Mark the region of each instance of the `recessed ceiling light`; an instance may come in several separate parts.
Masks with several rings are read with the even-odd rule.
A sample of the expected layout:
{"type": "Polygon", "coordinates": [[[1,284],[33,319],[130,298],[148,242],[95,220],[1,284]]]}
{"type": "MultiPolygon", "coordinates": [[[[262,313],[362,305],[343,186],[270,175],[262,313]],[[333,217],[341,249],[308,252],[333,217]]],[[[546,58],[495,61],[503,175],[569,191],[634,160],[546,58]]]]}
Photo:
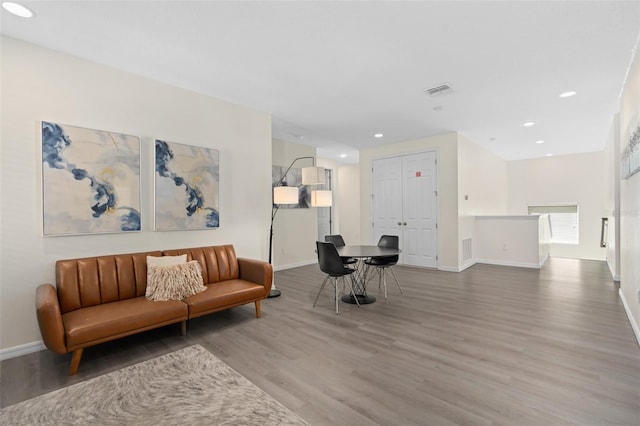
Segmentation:
{"type": "Polygon", "coordinates": [[[30,18],[34,16],[34,14],[31,10],[24,6],[17,3],[11,2],[2,2],[2,6],[5,10],[14,15],[25,18],[30,18]]]}
{"type": "Polygon", "coordinates": [[[381,133],[377,133],[373,135],[375,136],[373,137],[378,138],[382,138],[384,135],[381,133]]]}
{"type": "Polygon", "coordinates": [[[564,98],[570,97],[575,95],[577,93],[574,91],[568,91],[559,95],[559,97],[564,98]]]}
{"type": "Polygon", "coordinates": [[[523,123],[523,126],[526,127],[530,127],[536,124],[534,123],[536,122],[530,121],[523,123]]]}
{"type": "Polygon", "coordinates": [[[346,158],[347,156],[347,154],[340,154],[340,158],[346,158]]]}
{"type": "Polygon", "coordinates": [[[553,156],[553,154],[551,153],[546,154],[547,157],[553,156]]]}
{"type": "Polygon", "coordinates": [[[542,140],[538,140],[537,139],[536,144],[542,144],[546,141],[542,140]]]}

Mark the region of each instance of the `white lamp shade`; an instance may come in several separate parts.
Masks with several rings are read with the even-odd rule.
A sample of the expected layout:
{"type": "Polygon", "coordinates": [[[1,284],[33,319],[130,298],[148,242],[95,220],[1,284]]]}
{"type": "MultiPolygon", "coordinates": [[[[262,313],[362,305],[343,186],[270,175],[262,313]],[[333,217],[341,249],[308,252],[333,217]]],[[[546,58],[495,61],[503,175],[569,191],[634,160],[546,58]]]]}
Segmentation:
{"type": "Polygon", "coordinates": [[[332,207],[332,191],[328,190],[316,190],[311,192],[311,205],[314,207],[332,207]]]}
{"type": "Polygon", "coordinates": [[[303,167],[302,170],[302,185],[320,185],[325,183],[325,168],[321,167],[303,167]]]}
{"type": "Polygon", "coordinates": [[[298,196],[298,187],[278,186],[273,188],[273,204],[298,204],[299,201],[298,196]]]}

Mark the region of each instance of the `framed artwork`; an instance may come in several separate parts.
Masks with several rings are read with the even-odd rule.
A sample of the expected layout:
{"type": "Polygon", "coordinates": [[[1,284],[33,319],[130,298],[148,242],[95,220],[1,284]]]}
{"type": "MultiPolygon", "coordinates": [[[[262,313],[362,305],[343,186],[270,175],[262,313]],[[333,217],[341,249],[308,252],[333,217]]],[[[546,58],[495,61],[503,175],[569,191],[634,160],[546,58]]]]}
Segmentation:
{"type": "Polygon", "coordinates": [[[140,137],[43,121],[41,125],[43,210],[43,232],[45,236],[134,232],[141,231],[140,196],[140,137]]]}
{"type": "MultiPolygon", "coordinates": [[[[308,185],[302,185],[302,168],[291,168],[287,173],[282,183],[282,186],[298,187],[298,204],[286,205],[287,204],[280,205],[280,208],[309,208],[311,205],[311,191],[308,185]]],[[[272,165],[272,187],[281,179],[287,168],[283,166],[278,166],[272,165]]]]}
{"type": "Polygon", "coordinates": [[[636,173],[640,171],[640,123],[629,127],[627,138],[628,142],[623,151],[621,165],[621,173],[623,178],[627,179],[636,173]]]}
{"type": "Polygon", "coordinates": [[[219,154],[218,150],[169,142],[161,140],[155,140],[155,211],[154,230],[159,231],[215,229],[219,227],[219,154]]]}

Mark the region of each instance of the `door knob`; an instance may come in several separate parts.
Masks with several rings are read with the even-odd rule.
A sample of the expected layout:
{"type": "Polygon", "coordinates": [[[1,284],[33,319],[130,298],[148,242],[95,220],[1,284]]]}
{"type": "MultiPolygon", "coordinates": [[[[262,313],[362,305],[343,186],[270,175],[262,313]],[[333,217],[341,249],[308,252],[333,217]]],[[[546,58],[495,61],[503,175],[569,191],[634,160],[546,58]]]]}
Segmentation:
{"type": "Polygon", "coordinates": [[[398,222],[397,225],[399,225],[399,226],[403,224],[400,222],[398,222]]]}
{"type": "Polygon", "coordinates": [[[407,222],[403,222],[403,225],[406,226],[407,224],[407,222]]]}

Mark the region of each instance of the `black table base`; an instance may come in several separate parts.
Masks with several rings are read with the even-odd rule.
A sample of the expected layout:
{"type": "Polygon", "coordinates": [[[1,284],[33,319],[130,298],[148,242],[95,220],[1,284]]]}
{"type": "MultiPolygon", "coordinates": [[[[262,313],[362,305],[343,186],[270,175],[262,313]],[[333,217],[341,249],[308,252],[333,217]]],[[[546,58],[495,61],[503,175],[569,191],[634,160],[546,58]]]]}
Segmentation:
{"type": "MultiPolygon", "coordinates": [[[[359,305],[375,303],[376,299],[376,298],[372,296],[360,294],[356,294],[355,297],[357,297],[359,305]]],[[[354,296],[350,295],[344,295],[341,299],[343,302],[352,304],[356,304],[356,302],[354,296]]]]}

